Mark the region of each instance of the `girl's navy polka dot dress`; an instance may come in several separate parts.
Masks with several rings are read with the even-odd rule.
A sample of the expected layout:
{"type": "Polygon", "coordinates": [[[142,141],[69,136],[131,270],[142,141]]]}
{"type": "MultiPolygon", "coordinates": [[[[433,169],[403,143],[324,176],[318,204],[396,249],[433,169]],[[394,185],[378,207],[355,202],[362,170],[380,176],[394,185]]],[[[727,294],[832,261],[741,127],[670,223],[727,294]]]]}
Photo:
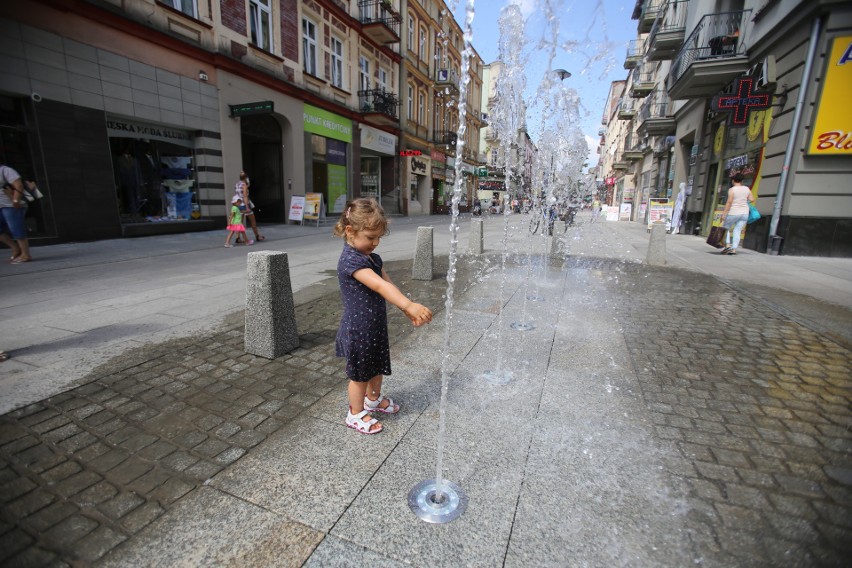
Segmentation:
{"type": "Polygon", "coordinates": [[[346,357],[346,374],[350,380],[367,381],[377,375],[390,375],[391,371],[387,325],[386,303],[383,297],[356,280],[352,275],[355,271],[366,268],[371,269],[381,277],[383,263],[381,257],[374,253],[368,256],[358,252],[348,244],[345,244],[338,263],[337,271],[343,306],[343,314],[336,340],[336,356],[346,357]]]}

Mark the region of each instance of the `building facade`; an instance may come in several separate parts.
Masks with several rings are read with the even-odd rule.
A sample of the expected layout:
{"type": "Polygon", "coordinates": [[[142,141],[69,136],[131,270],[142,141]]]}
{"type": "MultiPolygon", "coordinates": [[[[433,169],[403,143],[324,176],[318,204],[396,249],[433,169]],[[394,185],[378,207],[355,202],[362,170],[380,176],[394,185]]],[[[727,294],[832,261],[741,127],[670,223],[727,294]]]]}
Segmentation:
{"type": "Polygon", "coordinates": [[[743,173],[763,217],[746,229],[744,246],[766,253],[852,257],[852,186],[846,181],[852,170],[852,144],[847,143],[852,125],[843,110],[843,95],[852,83],[848,61],[852,55],[852,7],[848,2],[782,0],[771,2],[752,0],[638,0],[633,16],[637,23],[637,36],[624,62],[629,69],[626,92],[635,95],[633,125],[627,129],[608,171],[602,162],[598,176],[612,181],[633,177],[633,203],[639,205],[630,219],[646,222],[640,212],[645,196],[683,203],[681,232],[705,235],[719,220],[733,173],[743,173]],[[625,146],[627,134],[638,134],[625,146]]]}
{"type": "MultiPolygon", "coordinates": [[[[443,3],[426,4],[428,50],[420,79],[426,112],[422,133],[418,116],[405,107],[399,86],[409,84],[410,71],[404,71],[402,15],[413,11],[405,0],[225,0],[210,3],[193,0],[36,0],[25,3],[2,3],[4,81],[0,85],[2,160],[37,182],[45,196],[27,214],[30,237],[45,243],[200,230],[223,226],[240,171],[247,171],[259,223],[287,222],[293,196],[319,194],[322,217],[339,215],[347,199],[364,195],[380,199],[390,213],[416,214],[399,188],[410,187],[412,162],[407,153],[412,131],[403,144],[401,124],[414,126],[425,160],[445,165],[425,172],[429,179],[415,193],[430,213],[433,188],[443,188],[451,160],[431,127],[455,126],[450,115],[438,124],[435,100],[438,59],[432,59],[441,34],[453,34],[445,60],[460,62],[459,28],[443,3]]],[[[478,105],[469,105],[468,123],[478,128],[478,105]]],[[[482,73],[476,57],[470,73],[482,73]]]]}

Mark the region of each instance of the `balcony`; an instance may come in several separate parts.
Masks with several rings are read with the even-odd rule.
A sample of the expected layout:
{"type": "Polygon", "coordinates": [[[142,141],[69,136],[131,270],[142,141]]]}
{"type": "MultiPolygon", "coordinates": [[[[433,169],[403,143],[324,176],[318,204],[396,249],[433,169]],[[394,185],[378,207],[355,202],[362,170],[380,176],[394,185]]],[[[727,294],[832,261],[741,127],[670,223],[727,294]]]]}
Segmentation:
{"type": "Polygon", "coordinates": [[[629,40],[624,66],[624,69],[632,69],[641,61],[644,47],[644,41],[640,39],[629,40]]]}
{"type": "Polygon", "coordinates": [[[685,24],[687,12],[687,0],[667,0],[660,11],[660,16],[655,23],[650,32],[647,41],[648,49],[646,57],[651,61],[671,60],[683,44],[685,33],[685,24]]]}
{"type": "Polygon", "coordinates": [[[717,93],[734,79],[748,70],[749,66],[744,38],[748,35],[740,33],[750,21],[751,10],[704,15],[684,43],[683,47],[673,61],[667,81],[667,89],[672,99],[684,99],[707,98],[717,93]]]}
{"type": "Polygon", "coordinates": [[[382,45],[400,42],[399,32],[400,28],[400,17],[389,0],[359,0],[359,20],[362,25],[362,30],[365,36],[382,45]]]}
{"type": "Polygon", "coordinates": [[[636,113],[634,101],[631,99],[622,98],[619,102],[617,112],[617,118],[620,120],[629,120],[633,118],[636,113]]]}
{"type": "Polygon", "coordinates": [[[645,62],[633,71],[633,78],[630,92],[630,96],[634,98],[643,98],[653,91],[656,85],[656,65],[645,62]]]}
{"type": "Polygon", "coordinates": [[[622,158],[628,162],[635,162],[642,159],[644,156],[642,146],[639,141],[633,141],[629,138],[625,140],[624,147],[622,154],[622,158]]]}
{"type": "Polygon", "coordinates": [[[641,12],[638,19],[639,21],[637,28],[639,33],[648,33],[651,29],[658,16],[663,0],[645,0],[642,6],[641,12]]]}
{"type": "Polygon", "coordinates": [[[393,93],[378,89],[358,91],[359,103],[359,109],[365,117],[378,124],[388,126],[398,126],[399,122],[397,115],[398,100],[397,96],[393,93]]]}
{"type": "Polygon", "coordinates": [[[437,69],[436,72],[435,84],[436,88],[436,95],[441,96],[443,93],[451,96],[457,95],[459,91],[459,75],[452,69],[437,69]]]}
{"type": "Polygon", "coordinates": [[[455,147],[457,142],[457,133],[454,131],[438,130],[433,133],[433,143],[439,146],[443,146],[448,148],[455,147]]]}
{"type": "Polygon", "coordinates": [[[675,133],[676,129],[676,123],[673,113],[672,103],[665,91],[661,90],[656,90],[649,96],[641,107],[638,114],[639,125],[637,130],[641,135],[656,136],[667,136],[675,133]]]}

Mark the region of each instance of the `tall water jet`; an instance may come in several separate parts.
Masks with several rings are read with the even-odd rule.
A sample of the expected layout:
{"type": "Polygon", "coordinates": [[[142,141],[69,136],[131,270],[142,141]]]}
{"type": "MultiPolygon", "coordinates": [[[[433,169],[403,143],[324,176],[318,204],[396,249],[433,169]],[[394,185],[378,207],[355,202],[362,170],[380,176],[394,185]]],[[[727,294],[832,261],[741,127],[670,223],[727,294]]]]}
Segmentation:
{"type": "Polygon", "coordinates": [[[432,523],[446,523],[452,521],[463,513],[467,505],[467,496],[459,486],[443,478],[443,459],[446,424],[446,403],[449,379],[450,342],[453,311],[458,239],[458,209],[462,191],[463,177],[462,173],[463,151],[466,128],[466,104],[468,87],[470,80],[470,59],[472,51],[474,8],[475,0],[467,0],[465,12],[464,39],[458,105],[459,126],[457,136],[455,168],[455,178],[451,203],[452,218],[450,229],[451,234],[445,306],[445,323],[441,370],[441,391],[439,405],[439,424],[437,440],[438,448],[437,454],[436,475],[434,479],[421,481],[411,489],[408,496],[409,507],[422,520],[432,523]]]}

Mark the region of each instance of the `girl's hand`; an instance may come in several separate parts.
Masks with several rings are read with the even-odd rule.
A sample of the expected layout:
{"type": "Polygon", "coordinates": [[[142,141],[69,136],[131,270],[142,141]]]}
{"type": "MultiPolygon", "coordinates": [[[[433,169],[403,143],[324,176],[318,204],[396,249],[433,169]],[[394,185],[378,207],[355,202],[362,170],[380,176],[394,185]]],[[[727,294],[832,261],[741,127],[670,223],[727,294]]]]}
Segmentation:
{"type": "Polygon", "coordinates": [[[432,313],[430,309],[423,305],[412,302],[402,310],[405,314],[416,327],[423,325],[432,321],[432,313]]]}

